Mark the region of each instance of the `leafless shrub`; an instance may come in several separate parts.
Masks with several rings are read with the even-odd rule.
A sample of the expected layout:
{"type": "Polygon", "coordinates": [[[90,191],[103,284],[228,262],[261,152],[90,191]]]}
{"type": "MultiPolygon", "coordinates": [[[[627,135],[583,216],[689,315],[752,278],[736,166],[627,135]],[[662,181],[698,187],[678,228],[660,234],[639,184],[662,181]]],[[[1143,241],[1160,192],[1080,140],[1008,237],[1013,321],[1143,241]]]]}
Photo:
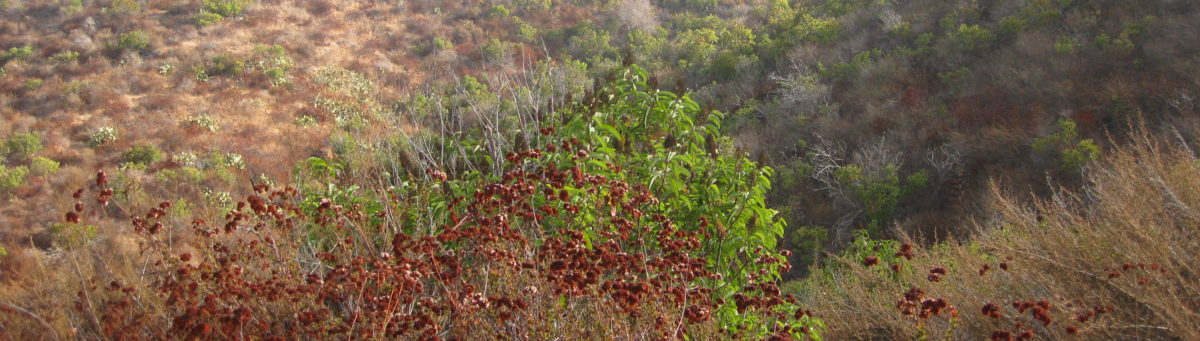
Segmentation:
{"type": "Polygon", "coordinates": [[[621,0],[613,9],[618,18],[628,27],[646,32],[652,32],[658,27],[657,8],[647,0],[621,0]]]}
{"type": "Polygon", "coordinates": [[[933,168],[937,173],[939,179],[946,179],[950,176],[957,173],[962,165],[962,153],[955,147],[948,145],[942,145],[935,149],[931,150],[926,153],[925,160],[926,164],[933,168]]]}

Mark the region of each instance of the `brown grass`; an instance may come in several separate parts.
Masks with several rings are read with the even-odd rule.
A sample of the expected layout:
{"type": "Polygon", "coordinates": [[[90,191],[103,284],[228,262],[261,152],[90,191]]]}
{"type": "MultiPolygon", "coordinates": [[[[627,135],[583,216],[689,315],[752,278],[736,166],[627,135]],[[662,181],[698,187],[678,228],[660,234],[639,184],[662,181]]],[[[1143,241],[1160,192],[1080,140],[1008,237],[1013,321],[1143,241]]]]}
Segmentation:
{"type": "Polygon", "coordinates": [[[977,224],[980,234],[966,240],[916,248],[915,255],[898,274],[858,264],[858,260],[842,258],[837,270],[824,270],[799,285],[802,299],[827,322],[829,339],[912,339],[924,335],[932,338],[967,339],[991,335],[997,331],[1009,331],[1014,337],[1024,330],[1047,339],[1200,339],[1200,300],[1196,277],[1200,272],[1200,243],[1197,234],[1200,217],[1200,164],[1190,150],[1152,141],[1144,131],[1142,137],[1123,149],[1114,150],[1088,170],[1089,185],[1079,193],[1060,192],[1052,197],[1030,201],[1015,200],[996,185],[992,185],[992,219],[977,224]],[[913,315],[902,315],[896,301],[913,286],[923,289],[927,297],[943,298],[961,312],[956,319],[945,314],[925,320],[913,315]],[[1014,308],[1013,302],[1049,302],[1049,326],[1014,308]],[[980,310],[990,302],[1000,306],[1002,318],[985,317],[980,310]],[[937,282],[928,280],[928,268],[945,267],[949,273],[937,282]],[[1080,315],[1099,307],[1113,309],[1097,317],[1080,315]],[[1068,328],[1077,328],[1077,335],[1068,334],[1068,328]]]}

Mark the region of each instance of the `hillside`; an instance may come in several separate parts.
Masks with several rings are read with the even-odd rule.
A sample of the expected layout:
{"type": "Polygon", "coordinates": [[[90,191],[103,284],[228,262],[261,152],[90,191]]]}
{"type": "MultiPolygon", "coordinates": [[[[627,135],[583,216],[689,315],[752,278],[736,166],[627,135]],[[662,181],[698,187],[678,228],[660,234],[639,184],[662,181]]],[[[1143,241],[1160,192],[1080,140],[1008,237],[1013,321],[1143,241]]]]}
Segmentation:
{"type": "Polygon", "coordinates": [[[1189,322],[1197,318],[1194,154],[1200,134],[1195,95],[1200,92],[1200,4],[1175,0],[872,1],[862,0],[361,0],[0,0],[0,339],[595,339],[1192,339],[1200,335],[1189,322]]]}

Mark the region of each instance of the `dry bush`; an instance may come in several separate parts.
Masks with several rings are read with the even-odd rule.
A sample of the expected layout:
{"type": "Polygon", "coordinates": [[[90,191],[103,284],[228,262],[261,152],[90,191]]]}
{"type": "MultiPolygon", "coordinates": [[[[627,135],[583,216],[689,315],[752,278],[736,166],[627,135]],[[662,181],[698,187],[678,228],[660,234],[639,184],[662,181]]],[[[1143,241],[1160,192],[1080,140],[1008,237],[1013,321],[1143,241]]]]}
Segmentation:
{"type": "Polygon", "coordinates": [[[1149,139],[1144,131],[1140,138],[1088,168],[1089,185],[1080,193],[1061,192],[1049,198],[1028,201],[1016,200],[993,185],[992,220],[980,224],[979,235],[959,242],[946,242],[929,247],[914,247],[909,260],[903,253],[846,257],[798,285],[804,301],[829,324],[829,339],[911,339],[919,337],[962,339],[1003,336],[1006,331],[1014,338],[1027,330],[1035,336],[1052,339],[1200,339],[1200,326],[1194,323],[1200,316],[1200,288],[1194,284],[1200,269],[1200,243],[1197,234],[1200,217],[1200,167],[1195,156],[1184,148],[1167,146],[1149,139]],[[922,299],[942,299],[958,313],[934,315],[907,304],[902,296],[913,288],[920,288],[922,299]],[[983,309],[993,303],[998,310],[989,317],[983,309]],[[892,264],[878,260],[892,258],[900,271],[889,269],[892,264]],[[943,268],[945,275],[930,273],[943,268]]]}

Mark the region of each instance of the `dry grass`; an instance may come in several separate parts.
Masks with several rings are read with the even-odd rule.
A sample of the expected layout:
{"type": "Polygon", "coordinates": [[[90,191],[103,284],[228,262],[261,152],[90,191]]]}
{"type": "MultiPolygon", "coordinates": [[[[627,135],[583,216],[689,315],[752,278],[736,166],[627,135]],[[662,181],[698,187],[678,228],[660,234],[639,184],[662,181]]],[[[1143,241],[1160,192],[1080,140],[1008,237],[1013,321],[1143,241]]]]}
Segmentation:
{"type": "Polygon", "coordinates": [[[1197,236],[1200,212],[1200,164],[1190,150],[1154,142],[1145,132],[1126,148],[1111,151],[1105,158],[1088,169],[1089,184],[1082,193],[1064,193],[1031,202],[1011,199],[998,185],[992,185],[994,218],[980,224],[980,234],[967,240],[916,248],[915,257],[904,262],[904,269],[893,275],[887,264],[868,267],[857,263],[861,260],[843,258],[838,270],[825,270],[801,284],[803,300],[828,323],[830,339],[912,339],[924,335],[932,338],[977,339],[999,330],[1011,330],[1013,337],[1026,328],[1039,337],[1062,340],[1072,336],[1067,328],[1078,328],[1077,339],[1200,339],[1200,300],[1196,277],[1200,272],[1200,240],[1197,236]],[[896,303],[911,286],[923,289],[926,297],[943,298],[961,312],[956,319],[944,313],[927,320],[901,313],[896,303]],[[1013,309],[1012,302],[1045,300],[1051,305],[1049,326],[1013,309]],[[1002,319],[986,317],[980,311],[988,302],[1001,306],[1002,319]],[[1113,311],[1081,322],[1080,314],[1096,307],[1111,307],[1113,311]],[[932,267],[945,267],[949,272],[936,283],[927,278],[932,267]]]}

